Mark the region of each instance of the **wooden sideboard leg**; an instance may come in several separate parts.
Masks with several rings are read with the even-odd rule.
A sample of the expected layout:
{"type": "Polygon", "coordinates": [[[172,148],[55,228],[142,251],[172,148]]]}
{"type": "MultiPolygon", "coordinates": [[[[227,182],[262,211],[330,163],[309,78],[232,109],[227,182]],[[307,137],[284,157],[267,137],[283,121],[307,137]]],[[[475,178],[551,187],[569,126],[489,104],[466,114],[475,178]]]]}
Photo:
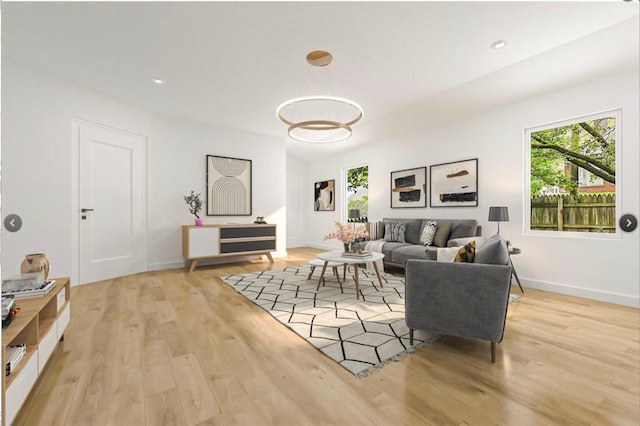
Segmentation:
{"type": "Polygon", "coordinates": [[[266,255],[268,258],[270,262],[270,263],[274,263],[274,261],[270,252],[267,252],[266,255]]]}
{"type": "Polygon", "coordinates": [[[189,272],[193,272],[196,267],[197,263],[197,260],[193,259],[195,260],[192,260],[191,265],[189,271],[189,272]]]}

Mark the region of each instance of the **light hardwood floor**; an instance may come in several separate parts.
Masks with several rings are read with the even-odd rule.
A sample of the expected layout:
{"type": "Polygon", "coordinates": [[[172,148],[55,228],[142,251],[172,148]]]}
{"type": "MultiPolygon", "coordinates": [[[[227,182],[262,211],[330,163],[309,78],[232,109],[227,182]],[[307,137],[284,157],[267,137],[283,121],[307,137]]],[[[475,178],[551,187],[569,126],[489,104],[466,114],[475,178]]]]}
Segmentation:
{"type": "Polygon", "coordinates": [[[510,305],[504,341],[498,347],[498,362],[490,364],[489,343],[449,337],[444,338],[364,378],[356,378],[215,277],[307,263],[319,250],[291,249],[287,259],[276,259],[275,265],[260,261],[199,268],[191,274],[181,269],[145,273],[72,288],[72,320],[61,343],[14,423],[20,425],[316,425],[543,425],[560,424],[637,425],[639,421],[639,310],[529,289],[519,301],[510,305]]]}

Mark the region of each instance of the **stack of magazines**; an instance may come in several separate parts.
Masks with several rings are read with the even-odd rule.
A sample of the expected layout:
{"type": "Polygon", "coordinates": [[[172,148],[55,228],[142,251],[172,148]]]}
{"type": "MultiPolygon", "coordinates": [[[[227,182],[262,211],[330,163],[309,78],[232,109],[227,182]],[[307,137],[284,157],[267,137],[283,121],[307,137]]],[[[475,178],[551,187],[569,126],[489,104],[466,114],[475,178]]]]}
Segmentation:
{"type": "Polygon", "coordinates": [[[13,295],[3,295],[1,300],[2,321],[6,320],[7,318],[10,314],[15,308],[15,299],[13,295]]]}
{"type": "Polygon", "coordinates": [[[343,252],[341,257],[345,257],[359,259],[364,259],[369,258],[373,256],[371,252],[369,251],[351,251],[347,252],[343,252]]]}
{"type": "Polygon", "coordinates": [[[42,273],[33,273],[29,274],[23,274],[5,279],[2,282],[2,296],[12,295],[17,299],[25,299],[46,296],[51,290],[55,288],[55,280],[45,281],[42,273]]]}

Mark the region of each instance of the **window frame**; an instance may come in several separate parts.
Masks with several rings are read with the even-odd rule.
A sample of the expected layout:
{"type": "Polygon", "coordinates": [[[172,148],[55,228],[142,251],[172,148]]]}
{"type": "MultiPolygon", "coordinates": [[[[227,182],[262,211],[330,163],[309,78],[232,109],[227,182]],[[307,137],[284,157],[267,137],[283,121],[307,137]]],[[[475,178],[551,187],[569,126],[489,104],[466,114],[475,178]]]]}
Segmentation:
{"type": "MultiPolygon", "coordinates": [[[[358,164],[344,167],[342,170],[342,186],[341,184],[343,195],[343,206],[341,214],[341,220],[344,224],[348,222],[348,199],[349,193],[347,189],[348,181],[348,176],[347,174],[349,170],[358,168],[363,167],[370,167],[368,163],[360,163],[358,164]]],[[[367,182],[370,183],[370,178],[367,182]]]]}
{"type": "Polygon", "coordinates": [[[622,232],[618,225],[618,220],[621,216],[623,211],[622,204],[623,183],[622,178],[622,136],[623,114],[622,107],[583,115],[525,128],[523,134],[524,170],[523,204],[524,208],[523,232],[524,236],[536,236],[589,239],[622,239],[622,232]],[[616,220],[614,233],[583,232],[550,230],[531,230],[531,134],[543,130],[566,126],[577,123],[599,119],[605,117],[614,117],[616,121],[615,136],[616,144],[615,148],[616,174],[615,214],[616,220]]]}

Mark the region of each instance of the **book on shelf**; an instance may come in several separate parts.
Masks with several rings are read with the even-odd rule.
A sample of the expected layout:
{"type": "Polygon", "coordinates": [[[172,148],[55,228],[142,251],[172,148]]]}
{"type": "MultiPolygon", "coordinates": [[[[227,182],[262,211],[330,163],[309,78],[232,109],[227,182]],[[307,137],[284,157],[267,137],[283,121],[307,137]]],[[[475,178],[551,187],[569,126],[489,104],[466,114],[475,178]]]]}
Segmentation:
{"type": "Polygon", "coordinates": [[[4,321],[15,307],[15,297],[12,295],[3,295],[2,298],[2,320],[4,321]]]}
{"type": "Polygon", "coordinates": [[[13,295],[16,300],[33,298],[45,296],[55,288],[56,280],[50,280],[44,282],[36,288],[16,291],[9,291],[5,292],[3,287],[2,295],[5,296],[9,295],[13,295]]]}
{"type": "Polygon", "coordinates": [[[368,251],[351,251],[347,252],[343,252],[342,255],[344,257],[354,258],[363,259],[373,257],[373,256],[372,252],[368,251]]]}
{"type": "Polygon", "coordinates": [[[26,344],[18,344],[16,345],[7,347],[5,352],[6,356],[5,358],[6,362],[5,367],[5,374],[6,376],[10,375],[12,371],[15,371],[15,369],[26,353],[26,344]]]}

